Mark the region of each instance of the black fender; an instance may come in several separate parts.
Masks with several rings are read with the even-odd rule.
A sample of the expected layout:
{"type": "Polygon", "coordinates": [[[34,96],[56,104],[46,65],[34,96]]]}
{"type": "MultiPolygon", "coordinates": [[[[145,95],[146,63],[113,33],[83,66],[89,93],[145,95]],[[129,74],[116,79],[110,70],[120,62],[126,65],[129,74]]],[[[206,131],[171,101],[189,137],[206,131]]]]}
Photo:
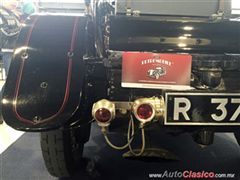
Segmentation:
{"type": "Polygon", "coordinates": [[[58,128],[65,124],[66,122],[71,121],[71,118],[78,109],[81,102],[82,90],[85,73],[85,66],[83,61],[83,57],[86,52],[86,45],[85,41],[87,18],[84,16],[71,16],[39,15],[37,16],[32,16],[23,26],[20,32],[8,75],[2,100],[2,110],[4,121],[13,128],[26,131],[40,131],[58,128]]]}

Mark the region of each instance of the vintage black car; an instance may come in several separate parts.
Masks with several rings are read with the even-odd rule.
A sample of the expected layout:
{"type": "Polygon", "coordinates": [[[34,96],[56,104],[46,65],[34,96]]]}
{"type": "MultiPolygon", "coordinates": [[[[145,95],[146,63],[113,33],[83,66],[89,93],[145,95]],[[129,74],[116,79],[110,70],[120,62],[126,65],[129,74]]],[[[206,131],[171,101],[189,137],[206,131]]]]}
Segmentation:
{"type": "Polygon", "coordinates": [[[109,145],[118,150],[129,149],[133,156],[141,156],[147,148],[145,141],[145,131],[162,131],[175,134],[189,132],[195,141],[203,147],[213,143],[215,132],[234,132],[238,142],[240,141],[240,20],[229,13],[229,4],[220,0],[206,1],[187,1],[181,0],[173,5],[171,0],[165,2],[159,1],[150,2],[139,0],[113,2],[99,1],[95,4],[86,1],[86,11],[84,15],[55,15],[43,14],[30,16],[22,27],[18,39],[1,103],[4,119],[8,125],[19,130],[31,132],[41,132],[41,147],[46,166],[50,174],[57,177],[64,177],[74,175],[78,162],[81,162],[84,145],[89,139],[91,123],[96,121],[109,145]],[[120,147],[113,144],[108,137],[108,131],[121,131],[126,140],[126,144],[120,147]],[[141,134],[142,140],[141,148],[137,150],[132,148],[131,143],[137,134],[141,134]],[[149,77],[157,67],[159,74],[155,73],[155,78],[149,77]]]}

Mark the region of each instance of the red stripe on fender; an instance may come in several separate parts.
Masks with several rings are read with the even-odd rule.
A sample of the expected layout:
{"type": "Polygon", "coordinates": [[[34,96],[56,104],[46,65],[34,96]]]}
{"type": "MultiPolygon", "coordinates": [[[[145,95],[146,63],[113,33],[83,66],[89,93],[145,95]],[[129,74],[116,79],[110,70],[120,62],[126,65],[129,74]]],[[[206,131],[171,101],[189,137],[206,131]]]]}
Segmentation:
{"type": "MultiPolygon", "coordinates": [[[[17,110],[17,99],[19,92],[20,82],[21,82],[24,65],[24,61],[22,58],[22,60],[19,71],[15,91],[13,105],[13,110],[16,116],[16,118],[25,123],[34,124],[36,125],[37,124],[43,123],[51,120],[60,115],[64,109],[68,100],[70,92],[71,79],[72,75],[72,66],[73,62],[72,57],[69,57],[68,62],[68,71],[66,85],[64,99],[62,104],[60,108],[57,113],[49,117],[44,119],[39,122],[34,122],[31,120],[25,118],[20,115],[17,110]]],[[[77,30],[79,22],[79,17],[76,17],[74,23],[72,34],[71,44],[70,47],[69,52],[73,52],[74,51],[77,33],[77,30]]],[[[32,26],[29,31],[28,35],[26,39],[26,43],[25,46],[27,47],[29,43],[30,39],[33,29],[34,25],[36,24],[37,18],[36,18],[32,26]]]]}

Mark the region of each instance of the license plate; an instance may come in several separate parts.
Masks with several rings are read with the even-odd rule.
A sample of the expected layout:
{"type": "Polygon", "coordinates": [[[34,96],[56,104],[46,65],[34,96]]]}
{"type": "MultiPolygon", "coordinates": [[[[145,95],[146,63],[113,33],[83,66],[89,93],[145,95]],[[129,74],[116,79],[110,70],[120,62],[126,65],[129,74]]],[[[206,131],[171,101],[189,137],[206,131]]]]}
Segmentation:
{"type": "Polygon", "coordinates": [[[199,93],[188,93],[170,92],[165,94],[166,107],[165,120],[165,125],[206,125],[219,126],[223,125],[227,126],[236,125],[240,125],[240,93],[227,93],[223,94],[215,93],[205,93],[207,94],[199,93]]]}

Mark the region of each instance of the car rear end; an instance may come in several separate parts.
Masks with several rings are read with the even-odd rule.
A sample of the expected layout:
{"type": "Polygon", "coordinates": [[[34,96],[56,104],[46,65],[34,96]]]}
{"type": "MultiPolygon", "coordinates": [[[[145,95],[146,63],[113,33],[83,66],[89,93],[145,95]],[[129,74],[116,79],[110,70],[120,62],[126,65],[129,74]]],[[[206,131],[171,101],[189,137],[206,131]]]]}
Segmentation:
{"type": "MultiPolygon", "coordinates": [[[[220,3],[213,2],[209,8],[194,16],[192,11],[196,2],[181,4],[181,10],[167,12],[172,14],[163,13],[167,3],[161,7],[159,2],[155,2],[155,10],[150,12],[142,6],[141,2],[133,1],[128,7],[122,8],[123,2],[119,1],[116,6],[122,7],[117,10],[115,15],[108,16],[105,20],[104,42],[108,51],[108,56],[104,61],[107,73],[107,92],[103,99],[99,98],[93,106],[92,113],[94,118],[103,129],[115,130],[128,125],[127,121],[133,118],[139,128],[161,130],[172,133],[187,132],[191,133],[198,144],[209,145],[213,142],[214,132],[239,132],[240,119],[239,94],[240,87],[239,83],[240,53],[240,23],[238,19],[227,18],[227,14],[220,16],[214,15],[214,8],[219,8],[220,3]],[[180,11],[188,6],[193,8],[188,10],[180,11]],[[157,12],[156,7],[160,8],[157,12]]],[[[205,7],[204,2],[197,2],[205,7]]],[[[148,4],[151,8],[154,4],[148,4]]]]}

